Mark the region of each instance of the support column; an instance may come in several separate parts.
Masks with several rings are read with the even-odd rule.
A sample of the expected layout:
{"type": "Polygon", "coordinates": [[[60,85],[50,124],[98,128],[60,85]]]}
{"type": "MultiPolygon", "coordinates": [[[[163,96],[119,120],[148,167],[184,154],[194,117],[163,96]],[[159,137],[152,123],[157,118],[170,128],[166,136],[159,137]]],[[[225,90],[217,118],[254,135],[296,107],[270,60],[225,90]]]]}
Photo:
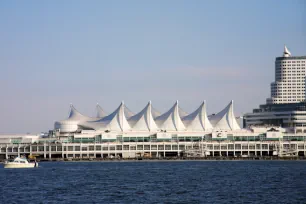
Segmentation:
{"type": "Polygon", "coordinates": [[[94,143],[94,158],[96,158],[96,143],[94,143]]]}
{"type": "Polygon", "coordinates": [[[30,155],[32,155],[32,144],[30,144],[30,155]]]}
{"type": "Polygon", "coordinates": [[[180,153],[179,142],[177,142],[177,153],[178,157],[180,157],[180,153]]]}
{"type": "Polygon", "coordinates": [[[150,157],[152,157],[151,142],[150,140],[150,146],[149,144],[150,152],[150,157]]]}
{"type": "Polygon", "coordinates": [[[51,154],[52,149],[50,143],[49,143],[48,147],[49,145],[49,158],[51,161],[52,157],[52,152],[51,154]]]}
{"type": "Polygon", "coordinates": [[[82,143],[79,144],[80,148],[80,156],[81,160],[83,156],[82,152],[83,153],[82,147],[82,143]]]}
{"type": "Polygon", "coordinates": [[[101,145],[101,150],[100,151],[102,160],[103,158],[103,144],[100,143],[99,145],[101,145]]]}
{"type": "MultiPolygon", "coordinates": [[[[109,143],[107,143],[108,147],[108,159],[110,156],[110,150],[109,143]]],[[[137,148],[137,145],[136,146],[137,148]]]]}
{"type": "Polygon", "coordinates": [[[89,158],[89,144],[86,149],[87,149],[87,158],[89,158]]]}
{"type": "Polygon", "coordinates": [[[142,155],[143,157],[145,152],[144,147],[144,143],[142,141],[142,155]]]}
{"type": "Polygon", "coordinates": [[[44,143],[44,159],[46,159],[46,143],[44,143]]]}
{"type": "Polygon", "coordinates": [[[20,145],[18,143],[18,157],[20,157],[20,145]]]}
{"type": "Polygon", "coordinates": [[[65,149],[63,148],[66,147],[62,144],[61,143],[62,147],[62,157],[64,160],[64,153],[65,149]]]}
{"type": "Polygon", "coordinates": [[[248,143],[248,157],[250,156],[250,152],[249,149],[250,151],[249,146],[249,141],[248,143]]]}
{"type": "Polygon", "coordinates": [[[233,147],[234,147],[233,149],[234,153],[233,151],[234,158],[236,156],[235,151],[236,151],[235,146],[235,142],[233,142],[233,147]]]}
{"type": "Polygon", "coordinates": [[[75,156],[75,145],[73,145],[73,158],[77,158],[75,156]]]}
{"type": "Polygon", "coordinates": [[[6,145],[6,159],[8,159],[8,145],[6,145]]]}

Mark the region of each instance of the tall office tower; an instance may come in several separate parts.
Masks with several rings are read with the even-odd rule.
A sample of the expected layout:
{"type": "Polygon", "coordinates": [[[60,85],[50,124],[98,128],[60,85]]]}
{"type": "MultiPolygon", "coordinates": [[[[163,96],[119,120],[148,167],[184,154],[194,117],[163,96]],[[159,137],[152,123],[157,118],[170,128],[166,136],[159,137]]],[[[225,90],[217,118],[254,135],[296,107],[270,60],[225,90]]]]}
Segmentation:
{"type": "Polygon", "coordinates": [[[276,104],[297,103],[305,100],[305,87],[306,65],[306,56],[292,56],[292,55],[285,45],[283,55],[282,57],[277,57],[275,63],[275,82],[271,83],[271,98],[267,98],[267,104],[276,104]]]}

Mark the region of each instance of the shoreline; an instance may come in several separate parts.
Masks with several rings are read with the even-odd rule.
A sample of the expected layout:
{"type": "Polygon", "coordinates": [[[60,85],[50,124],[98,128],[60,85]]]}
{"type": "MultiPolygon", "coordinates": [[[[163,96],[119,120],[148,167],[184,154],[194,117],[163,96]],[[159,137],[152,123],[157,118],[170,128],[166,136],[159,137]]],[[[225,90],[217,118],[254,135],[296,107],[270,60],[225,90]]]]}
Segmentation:
{"type": "Polygon", "coordinates": [[[128,158],[120,159],[113,158],[97,159],[85,158],[79,159],[81,158],[65,159],[37,159],[37,162],[135,162],[139,162],[143,161],[148,162],[159,162],[176,161],[180,162],[185,161],[306,161],[306,157],[207,157],[201,158],[197,157],[189,158],[191,157],[185,158],[173,158],[169,157],[171,158],[134,158],[126,159],[128,158]]]}

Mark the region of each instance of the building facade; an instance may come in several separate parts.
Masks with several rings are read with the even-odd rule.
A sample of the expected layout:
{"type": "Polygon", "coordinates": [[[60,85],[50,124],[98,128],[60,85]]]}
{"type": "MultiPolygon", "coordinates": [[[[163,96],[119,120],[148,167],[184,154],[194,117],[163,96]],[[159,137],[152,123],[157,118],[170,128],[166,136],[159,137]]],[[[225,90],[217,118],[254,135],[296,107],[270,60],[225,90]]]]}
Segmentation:
{"type": "Polygon", "coordinates": [[[306,102],[302,102],[298,103],[278,104],[268,104],[260,105],[259,108],[254,109],[252,113],[248,113],[244,115],[244,127],[259,126],[276,126],[280,127],[287,128],[288,131],[293,132],[306,132],[306,102]]]}
{"type": "Polygon", "coordinates": [[[304,127],[306,127],[306,114],[305,91],[306,62],[306,56],[293,56],[292,55],[285,45],[283,56],[281,57],[277,57],[275,63],[275,82],[271,83],[271,98],[267,98],[267,103],[258,107],[260,108],[253,109],[253,113],[248,113],[244,115],[244,127],[259,126],[277,126],[285,128],[290,132],[305,132],[304,127]]]}
{"type": "Polygon", "coordinates": [[[291,54],[285,45],[283,56],[281,57],[277,57],[275,63],[275,81],[271,85],[271,98],[267,98],[267,104],[278,104],[297,103],[305,100],[305,87],[306,65],[306,56],[291,56],[291,54]]]}

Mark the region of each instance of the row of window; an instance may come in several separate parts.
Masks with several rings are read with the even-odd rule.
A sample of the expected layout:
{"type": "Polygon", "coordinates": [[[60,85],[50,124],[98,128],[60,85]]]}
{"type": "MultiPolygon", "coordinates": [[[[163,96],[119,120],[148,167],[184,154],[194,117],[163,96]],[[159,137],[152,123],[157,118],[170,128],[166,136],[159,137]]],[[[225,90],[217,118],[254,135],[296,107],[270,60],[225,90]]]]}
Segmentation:
{"type": "Polygon", "coordinates": [[[279,99],[281,100],[273,100],[273,102],[296,102],[300,100],[283,100],[279,99]]]}
{"type": "Polygon", "coordinates": [[[295,98],[299,98],[300,99],[305,97],[299,96],[292,96],[288,95],[288,97],[284,95],[286,94],[283,95],[281,94],[272,94],[272,96],[282,96],[282,98],[289,98],[293,99],[295,98]]]}
{"type": "Polygon", "coordinates": [[[278,65],[278,67],[284,67],[291,66],[289,67],[293,66],[291,67],[297,67],[302,66],[302,67],[306,65],[302,64],[303,65],[298,64],[294,65],[289,64],[287,65],[278,65]]]}
{"type": "Polygon", "coordinates": [[[289,70],[277,70],[276,69],[275,74],[281,74],[285,75],[289,73],[297,73],[303,75],[305,75],[306,77],[306,71],[292,70],[293,71],[289,70]]]}
{"type": "Polygon", "coordinates": [[[305,67],[276,67],[275,71],[276,70],[292,70],[290,69],[295,70],[303,70],[301,71],[305,70],[305,67]]]}
{"type": "Polygon", "coordinates": [[[282,64],[287,63],[305,63],[305,61],[278,61],[275,63],[284,63],[282,64]]]}
{"type": "Polygon", "coordinates": [[[286,92],[290,93],[295,94],[295,93],[300,94],[305,92],[305,89],[304,91],[302,90],[284,90],[281,89],[277,90],[271,90],[271,93],[276,93],[280,92],[278,93],[286,92]]]}
{"type": "MultiPolygon", "coordinates": [[[[296,80],[284,80],[281,82],[299,82],[296,80]]],[[[292,88],[296,87],[294,86],[292,87],[290,88],[292,88]]],[[[298,85],[296,84],[291,84],[294,85],[298,85]]]]}
{"type": "Polygon", "coordinates": [[[299,87],[295,86],[287,86],[289,87],[285,86],[279,86],[277,87],[271,87],[271,90],[280,90],[285,89],[285,91],[287,87],[289,90],[294,90],[292,91],[297,90],[304,90],[306,89],[300,86],[299,87]]]}

